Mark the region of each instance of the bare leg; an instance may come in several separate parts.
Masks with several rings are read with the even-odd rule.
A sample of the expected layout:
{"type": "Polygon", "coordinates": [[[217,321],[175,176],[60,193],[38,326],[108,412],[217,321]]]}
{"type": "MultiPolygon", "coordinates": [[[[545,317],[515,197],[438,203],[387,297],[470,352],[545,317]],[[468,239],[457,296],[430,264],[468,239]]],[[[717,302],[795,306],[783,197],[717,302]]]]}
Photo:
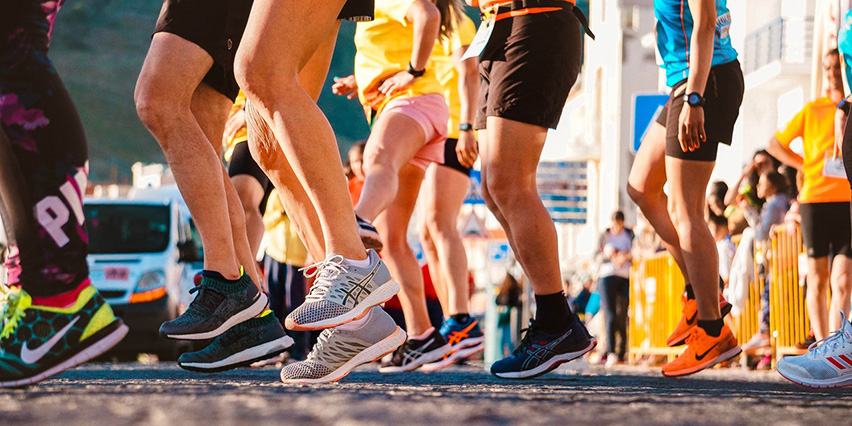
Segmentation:
{"type": "Polygon", "coordinates": [[[430,258],[430,272],[437,268],[439,279],[435,280],[436,274],[432,275],[438,294],[444,293],[447,299],[442,302],[445,316],[468,313],[469,292],[467,274],[467,257],[457,225],[458,214],[466,196],[470,185],[470,178],[455,170],[433,164],[427,169],[424,187],[421,192],[425,210],[424,220],[430,241],[438,257],[435,269],[430,258]],[[443,288],[438,292],[439,285],[443,288]]]}
{"type": "Polygon", "coordinates": [[[399,191],[391,204],[378,218],[375,223],[384,244],[382,255],[391,273],[401,283],[401,291],[399,297],[402,306],[409,335],[418,335],[423,333],[432,326],[428,314],[426,303],[422,273],[416,258],[408,243],[407,236],[408,225],[415,206],[419,188],[423,178],[423,171],[416,166],[406,165],[399,174],[399,191]]]}
{"type": "Polygon", "coordinates": [[[437,296],[442,308],[443,313],[445,318],[449,316],[448,289],[448,285],[441,274],[440,261],[434,241],[425,224],[421,223],[420,232],[420,240],[427,263],[427,267],[437,296]]]}
{"type": "Polygon", "coordinates": [[[197,45],[168,33],[156,33],[154,37],[137,83],[135,98],[138,113],[142,121],[158,141],[175,176],[177,184],[198,227],[205,253],[204,269],[219,271],[225,278],[235,279],[240,276],[229,213],[226,205],[210,200],[226,200],[226,192],[221,183],[225,178],[221,161],[191,109],[193,95],[213,62],[211,57],[197,45]],[[182,66],[174,67],[179,62],[182,66]]]}
{"type": "Polygon", "coordinates": [[[487,121],[487,148],[481,150],[483,165],[483,187],[487,188],[489,202],[499,210],[498,218],[509,234],[513,249],[529,280],[536,295],[556,294],[562,291],[556,231],[551,218],[538,195],[536,184],[536,171],[547,132],[546,128],[492,116],[487,121]]]}
{"type": "Polygon", "coordinates": [[[834,257],[831,273],[831,286],[832,290],[831,309],[829,313],[829,325],[831,330],[838,330],[841,325],[840,311],[844,312],[849,319],[850,307],[850,297],[852,297],[852,265],[852,259],[842,255],[839,255],[834,257]]]}
{"type": "Polygon", "coordinates": [[[298,2],[287,0],[257,0],[254,4],[247,28],[236,58],[235,71],[240,85],[263,119],[269,124],[293,170],[309,197],[319,217],[326,251],[340,254],[349,259],[366,259],[366,250],[361,242],[348,194],[345,176],[337,171],[342,166],[333,131],[327,120],[312,98],[299,84],[298,74],[337,24],[336,18],[346,0],[336,0],[325,2],[298,2]],[[282,53],[282,46],[286,46],[287,51],[282,53]]]}
{"type": "Polygon", "coordinates": [[[705,199],[706,188],[715,165],[715,162],[692,161],[665,156],[665,166],[670,185],[670,214],[678,235],[689,280],[693,287],[697,303],[699,320],[715,320],[721,318],[718,294],[718,255],[714,239],[704,219],[705,199]]]}
{"type": "Polygon", "coordinates": [[[231,181],[239,197],[245,219],[247,235],[250,249],[252,253],[257,253],[259,249],[264,232],[264,227],[261,214],[259,207],[264,195],[264,189],[256,179],[250,175],[241,174],[231,177],[231,181]]]}
{"type": "Polygon", "coordinates": [[[830,331],[828,319],[829,315],[827,304],[827,293],[829,282],[829,262],[828,257],[814,258],[809,257],[808,262],[807,285],[807,293],[806,300],[812,329],[817,340],[819,340],[826,337],[830,331]]]}
{"type": "Polygon", "coordinates": [[[654,121],[636,156],[628,180],[627,191],[632,200],[636,203],[662,240],[666,249],[670,253],[685,277],[689,276],[683,257],[677,232],[668,211],[668,198],[663,189],[667,179],[665,160],[665,127],[654,121]]]}

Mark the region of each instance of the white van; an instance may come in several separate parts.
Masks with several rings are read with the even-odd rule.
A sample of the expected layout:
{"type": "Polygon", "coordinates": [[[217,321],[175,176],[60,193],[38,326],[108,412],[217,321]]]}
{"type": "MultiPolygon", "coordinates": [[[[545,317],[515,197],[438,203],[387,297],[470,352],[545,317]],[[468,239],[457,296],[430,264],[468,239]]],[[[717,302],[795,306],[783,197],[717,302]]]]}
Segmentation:
{"type": "Polygon", "coordinates": [[[131,354],[140,352],[157,353],[161,360],[174,359],[184,347],[185,343],[165,339],[159,336],[158,329],[163,322],[176,318],[184,309],[189,288],[193,287],[193,277],[202,255],[192,231],[189,216],[183,210],[178,200],[162,197],[158,199],[86,199],[84,206],[89,238],[89,252],[88,261],[92,283],[112,306],[115,312],[130,328],[130,333],[117,348],[118,352],[131,354]]]}

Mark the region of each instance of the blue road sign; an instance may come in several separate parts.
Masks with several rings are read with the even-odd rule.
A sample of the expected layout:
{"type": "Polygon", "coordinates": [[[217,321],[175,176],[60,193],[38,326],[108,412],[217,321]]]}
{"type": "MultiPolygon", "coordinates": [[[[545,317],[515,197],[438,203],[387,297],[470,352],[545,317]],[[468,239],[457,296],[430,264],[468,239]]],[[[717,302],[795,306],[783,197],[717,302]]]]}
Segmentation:
{"type": "Polygon", "coordinates": [[[631,149],[634,154],[637,152],[646,133],[650,125],[669,98],[669,95],[661,94],[647,94],[643,95],[635,95],[633,102],[633,125],[632,129],[633,135],[631,149]]]}

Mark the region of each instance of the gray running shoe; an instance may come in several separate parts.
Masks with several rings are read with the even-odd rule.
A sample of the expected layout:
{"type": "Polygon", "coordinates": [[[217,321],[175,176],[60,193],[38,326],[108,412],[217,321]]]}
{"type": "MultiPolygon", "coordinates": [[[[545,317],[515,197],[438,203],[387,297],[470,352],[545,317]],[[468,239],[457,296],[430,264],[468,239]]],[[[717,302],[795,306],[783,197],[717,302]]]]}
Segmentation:
{"type": "Polygon", "coordinates": [[[162,324],[159,331],[161,336],[172,339],[199,340],[211,339],[220,335],[232,327],[256,316],[263,312],[267,305],[268,298],[262,294],[247,273],[243,273],[242,277],[235,283],[227,283],[210,277],[202,277],[201,283],[189,292],[199,292],[186,311],[177,318],[162,324]]]}
{"type": "Polygon", "coordinates": [[[248,366],[255,362],[264,360],[277,356],[293,345],[293,339],[287,335],[282,326],[273,313],[269,310],[266,315],[248,320],[229,329],[215,339],[205,348],[196,352],[182,354],[178,361],[178,365],[186,370],[209,373],[229,370],[243,366],[248,366]]]}
{"type": "Polygon", "coordinates": [[[286,328],[292,330],[318,330],[335,327],[347,323],[360,317],[372,307],[391,299],[399,290],[399,284],[393,280],[387,268],[374,250],[367,250],[370,266],[362,268],[349,265],[341,255],[331,254],[322,262],[305,268],[307,277],[316,276],[316,280],[302,305],[298,307],[286,317],[285,324],[286,328]]]}
{"type": "Polygon", "coordinates": [[[305,361],[298,362],[285,366],[281,371],[281,380],[286,383],[295,383],[310,384],[334,382],[344,377],[359,365],[375,361],[392,352],[405,342],[406,336],[405,332],[395,324],[392,318],[379,307],[373,307],[368,313],[366,324],[356,330],[327,329],[322,332],[316,344],[305,361]]]}

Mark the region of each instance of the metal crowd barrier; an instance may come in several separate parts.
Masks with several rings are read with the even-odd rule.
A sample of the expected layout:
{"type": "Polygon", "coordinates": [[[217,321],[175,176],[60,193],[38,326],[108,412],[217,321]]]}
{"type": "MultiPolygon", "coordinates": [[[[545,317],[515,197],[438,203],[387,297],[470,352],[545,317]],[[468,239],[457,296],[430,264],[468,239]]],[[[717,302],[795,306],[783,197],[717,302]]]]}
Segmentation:
{"type": "Polygon", "coordinates": [[[671,256],[665,251],[640,261],[635,261],[631,273],[628,336],[628,350],[630,362],[634,363],[644,356],[662,355],[671,360],[681,352],[682,348],[670,348],[666,346],[665,341],[680,319],[682,308],[681,296],[683,292],[684,282],[681,272],[671,256]]]}
{"type": "Polygon", "coordinates": [[[797,343],[804,341],[810,329],[809,319],[806,307],[806,297],[804,287],[799,284],[799,255],[804,252],[800,230],[791,234],[780,228],[771,242],[770,265],[767,275],[770,280],[770,331],[774,349],[773,368],[778,359],[786,355],[803,353],[796,347],[797,343]]]}

